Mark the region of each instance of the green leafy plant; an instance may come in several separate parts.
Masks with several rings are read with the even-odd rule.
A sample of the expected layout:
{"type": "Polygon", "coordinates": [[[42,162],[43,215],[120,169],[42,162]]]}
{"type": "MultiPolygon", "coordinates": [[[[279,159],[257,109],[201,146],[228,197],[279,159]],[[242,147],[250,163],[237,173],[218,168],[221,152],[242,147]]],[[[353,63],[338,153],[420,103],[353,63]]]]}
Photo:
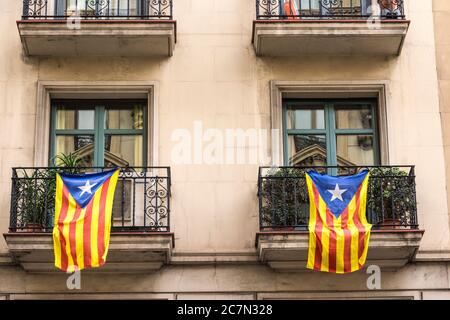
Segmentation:
{"type": "Polygon", "coordinates": [[[374,223],[379,224],[406,225],[413,223],[411,220],[415,215],[416,206],[415,201],[415,187],[413,179],[409,177],[407,172],[395,167],[379,167],[370,169],[371,178],[369,180],[367,211],[374,223]]]}
{"type": "MultiPolygon", "coordinates": [[[[309,200],[305,177],[306,169],[294,168],[279,168],[269,172],[261,178],[260,189],[261,205],[260,209],[262,228],[280,228],[302,226],[308,225],[309,215],[309,200]]],[[[371,176],[369,180],[367,204],[367,213],[370,222],[377,224],[385,223],[406,226],[414,224],[413,217],[415,217],[415,188],[413,179],[403,169],[392,167],[379,167],[370,169],[371,176]]],[[[358,170],[352,168],[348,169],[344,168],[339,170],[340,174],[356,174],[358,170]]]]}
{"type": "Polygon", "coordinates": [[[79,157],[77,153],[69,153],[67,154],[61,153],[54,158],[54,163],[59,167],[64,169],[63,171],[67,173],[73,174],[80,173],[80,168],[83,162],[83,158],[79,157]]]}
{"type": "Polygon", "coordinates": [[[81,169],[82,159],[75,153],[60,154],[53,159],[57,166],[56,168],[40,169],[21,169],[20,176],[16,183],[16,187],[20,194],[17,204],[17,211],[20,215],[18,218],[21,226],[26,229],[41,230],[51,228],[53,224],[54,208],[54,199],[56,188],[56,173],[60,171],[72,174],[80,173],[81,169]]]}
{"type": "Polygon", "coordinates": [[[263,227],[267,227],[275,229],[281,228],[301,226],[307,225],[309,216],[308,197],[306,183],[304,178],[305,170],[297,168],[279,168],[263,177],[261,183],[259,192],[261,197],[261,216],[263,227]]]}

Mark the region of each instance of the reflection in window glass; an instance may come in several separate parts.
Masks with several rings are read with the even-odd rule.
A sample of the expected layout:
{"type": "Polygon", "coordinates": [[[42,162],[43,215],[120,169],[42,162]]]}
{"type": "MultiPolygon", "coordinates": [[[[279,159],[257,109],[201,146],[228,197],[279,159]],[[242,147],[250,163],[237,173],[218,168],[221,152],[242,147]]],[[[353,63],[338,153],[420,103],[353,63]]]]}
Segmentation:
{"type": "MultiPolygon", "coordinates": [[[[92,166],[93,162],[94,154],[94,137],[89,135],[66,135],[62,136],[57,136],[55,144],[55,152],[56,156],[65,155],[76,152],[78,156],[82,158],[83,162],[80,166],[92,166]]],[[[56,164],[59,165],[60,164],[58,159],[56,159],[56,164]]]]}
{"type": "Polygon", "coordinates": [[[302,166],[327,166],[327,157],[325,135],[290,135],[288,138],[289,161],[289,165],[302,166]]]}
{"type": "Polygon", "coordinates": [[[142,136],[138,135],[106,135],[105,140],[105,165],[108,166],[114,165],[117,166],[142,166],[143,152],[143,140],[142,136]]]}
{"type": "Polygon", "coordinates": [[[128,109],[107,109],[105,119],[105,129],[144,129],[144,110],[142,106],[135,106],[134,108],[128,109]]]}
{"type": "Polygon", "coordinates": [[[375,161],[374,146],[374,140],[372,135],[338,135],[336,139],[336,146],[337,156],[343,160],[348,161],[356,165],[374,165],[375,161]]]}
{"type": "Polygon", "coordinates": [[[95,110],[84,109],[76,110],[69,108],[61,107],[57,107],[56,125],[56,129],[71,129],[90,130],[94,130],[95,118],[95,110]]]}
{"type": "Polygon", "coordinates": [[[367,105],[357,105],[359,106],[347,107],[337,107],[335,113],[336,129],[371,129],[373,124],[372,123],[373,117],[371,107],[367,105]]]}
{"type": "Polygon", "coordinates": [[[296,110],[292,109],[287,111],[287,119],[288,129],[325,129],[325,116],[324,109],[298,109],[296,110]]]}

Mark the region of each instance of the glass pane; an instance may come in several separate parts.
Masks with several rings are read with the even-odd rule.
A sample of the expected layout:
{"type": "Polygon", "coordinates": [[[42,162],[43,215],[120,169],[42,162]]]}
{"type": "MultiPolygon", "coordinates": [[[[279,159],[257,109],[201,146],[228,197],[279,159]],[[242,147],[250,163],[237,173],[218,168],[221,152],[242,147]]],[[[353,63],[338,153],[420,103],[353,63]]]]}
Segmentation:
{"type": "Polygon", "coordinates": [[[288,157],[289,161],[289,165],[304,166],[327,166],[327,155],[325,137],[324,135],[290,135],[288,138],[288,148],[289,152],[288,157]]]}
{"type": "Polygon", "coordinates": [[[144,111],[143,106],[134,106],[136,107],[125,109],[107,109],[105,119],[105,129],[144,129],[144,111]]]}
{"type": "Polygon", "coordinates": [[[291,109],[287,111],[287,129],[325,129],[325,116],[324,109],[318,109],[291,109]]]}
{"type": "MultiPolygon", "coordinates": [[[[76,135],[74,136],[57,136],[55,143],[55,151],[57,156],[66,155],[70,153],[76,153],[83,161],[80,166],[93,166],[94,150],[94,137],[86,135],[76,135]]],[[[61,165],[63,164],[60,159],[55,159],[57,165],[61,165]]]]}
{"type": "Polygon", "coordinates": [[[335,108],[335,113],[336,129],[371,129],[372,127],[373,119],[372,110],[370,105],[357,105],[349,107],[343,106],[339,106],[335,108]]]}
{"type": "Polygon", "coordinates": [[[77,110],[72,108],[58,107],[56,117],[56,129],[84,129],[93,130],[95,122],[95,111],[88,109],[77,110]]]}
{"type": "Polygon", "coordinates": [[[129,225],[128,221],[130,220],[131,216],[132,192],[132,181],[134,180],[128,179],[120,179],[117,183],[114,197],[115,201],[113,203],[113,218],[118,221],[113,221],[113,226],[116,227],[120,226],[123,227],[129,225]]]}
{"type": "Polygon", "coordinates": [[[374,140],[372,135],[338,135],[336,143],[337,157],[337,161],[338,165],[374,165],[375,160],[374,145],[374,140]]]}
{"type": "Polygon", "coordinates": [[[110,0],[109,9],[109,15],[114,16],[134,16],[138,15],[137,8],[137,4],[138,0],[110,0]]]}
{"type": "Polygon", "coordinates": [[[144,157],[143,152],[143,140],[142,136],[110,135],[105,135],[105,166],[118,166],[122,167],[129,166],[142,166],[144,157]]]}

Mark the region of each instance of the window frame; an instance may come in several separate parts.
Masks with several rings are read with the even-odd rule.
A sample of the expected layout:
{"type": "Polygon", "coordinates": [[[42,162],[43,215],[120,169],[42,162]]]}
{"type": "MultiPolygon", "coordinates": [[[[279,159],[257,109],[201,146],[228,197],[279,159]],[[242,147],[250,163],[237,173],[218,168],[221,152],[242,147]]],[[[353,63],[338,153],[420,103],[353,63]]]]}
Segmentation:
{"type": "Polygon", "coordinates": [[[104,154],[106,138],[107,135],[115,136],[142,136],[142,167],[146,167],[148,161],[147,157],[148,145],[148,99],[52,99],[50,103],[51,104],[50,127],[50,136],[49,163],[55,166],[56,148],[56,140],[57,136],[87,135],[94,136],[94,144],[93,167],[104,167],[105,163],[105,159],[104,154]],[[143,109],[143,129],[105,129],[106,110],[115,109],[119,109],[122,107],[130,107],[133,103],[142,105],[143,109]],[[57,129],[57,119],[56,115],[58,106],[63,104],[66,107],[72,107],[81,110],[85,109],[90,110],[94,110],[94,129],[57,129]]]}
{"type": "Polygon", "coordinates": [[[327,156],[327,166],[333,167],[337,166],[337,143],[336,138],[341,135],[372,135],[374,140],[374,165],[381,165],[381,156],[379,140],[379,131],[378,127],[379,115],[377,108],[378,102],[376,98],[367,98],[363,99],[358,98],[354,99],[282,99],[282,136],[283,144],[283,162],[285,166],[293,166],[289,162],[289,148],[288,137],[291,135],[321,135],[325,136],[327,156]],[[370,105],[373,117],[372,128],[368,129],[337,129],[335,120],[336,106],[344,105],[346,106],[359,105],[364,104],[370,105]],[[323,107],[325,128],[323,129],[288,129],[287,122],[287,111],[298,108],[317,107],[323,107]]]}

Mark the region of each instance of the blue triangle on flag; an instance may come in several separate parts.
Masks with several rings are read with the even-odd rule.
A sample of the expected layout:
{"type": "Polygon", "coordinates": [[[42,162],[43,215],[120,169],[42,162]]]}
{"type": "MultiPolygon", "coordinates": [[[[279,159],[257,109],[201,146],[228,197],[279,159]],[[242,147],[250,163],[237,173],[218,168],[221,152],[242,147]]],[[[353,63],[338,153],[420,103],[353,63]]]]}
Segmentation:
{"type": "Polygon", "coordinates": [[[107,171],[95,173],[74,174],[70,174],[60,173],[61,178],[64,184],[67,188],[69,192],[77,203],[81,208],[85,208],[89,203],[97,190],[101,187],[106,180],[112,176],[117,169],[113,169],[107,171]]]}
{"type": "Polygon", "coordinates": [[[357,174],[348,176],[332,176],[318,173],[314,171],[307,172],[308,173],[322,198],[333,215],[338,219],[353,198],[369,172],[368,170],[364,170],[357,174]]]}

